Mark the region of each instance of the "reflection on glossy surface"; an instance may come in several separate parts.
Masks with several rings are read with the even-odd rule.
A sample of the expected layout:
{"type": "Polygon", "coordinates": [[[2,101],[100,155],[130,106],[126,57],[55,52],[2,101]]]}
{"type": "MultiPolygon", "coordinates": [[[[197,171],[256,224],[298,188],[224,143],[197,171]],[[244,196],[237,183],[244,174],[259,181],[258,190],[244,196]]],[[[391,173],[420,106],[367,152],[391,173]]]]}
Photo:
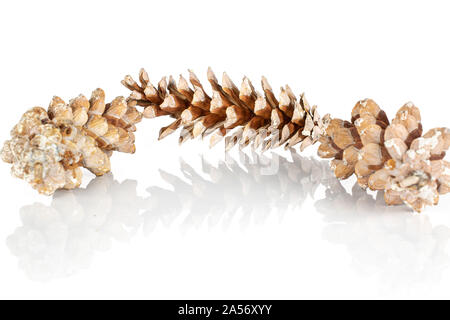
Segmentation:
{"type": "Polygon", "coordinates": [[[292,151],[292,161],[273,153],[271,158],[261,155],[255,155],[251,158],[242,152],[239,162],[230,157],[216,167],[211,165],[202,158],[201,173],[196,171],[181,159],[180,164],[183,179],[160,169],[160,176],[173,187],[171,191],[160,187],[151,187],[147,189],[151,195],[151,200],[154,206],[146,215],[146,219],[144,227],[145,232],[151,232],[156,221],[163,220],[167,226],[182,211],[187,212],[187,216],[183,222],[183,231],[188,230],[206,222],[210,227],[219,224],[226,229],[230,222],[237,217],[242,228],[246,228],[251,223],[263,223],[270,214],[276,214],[281,219],[288,209],[299,209],[308,195],[312,196],[320,185],[333,178],[330,173],[326,162],[300,156],[292,151]]]}
{"type": "Polygon", "coordinates": [[[327,225],[323,232],[324,238],[331,242],[344,245],[352,255],[354,268],[363,275],[378,277],[380,281],[385,283],[384,290],[406,291],[413,287],[429,286],[439,281],[443,271],[449,264],[450,260],[446,249],[450,233],[450,229],[445,225],[436,226],[432,225],[428,216],[423,214],[413,214],[403,206],[389,207],[385,205],[382,192],[378,192],[375,199],[355,184],[348,194],[337,180],[331,188],[326,189],[326,198],[315,202],[316,209],[324,215],[327,225]]]}
{"type": "Polygon", "coordinates": [[[274,153],[271,158],[255,155],[251,158],[242,153],[239,163],[229,156],[215,168],[202,158],[202,173],[197,172],[184,161],[180,160],[181,177],[160,170],[161,177],[172,186],[172,190],[153,185],[147,189],[149,195],[142,197],[137,195],[137,182],[129,180],[120,183],[116,181],[111,174],[92,180],[86,188],[58,192],[53,196],[50,206],[39,203],[25,206],[20,209],[22,224],[7,240],[7,244],[13,254],[18,257],[20,265],[31,279],[44,280],[69,275],[89,266],[95,253],[110,249],[113,240],[126,240],[136,234],[141,226],[145,234],[149,233],[159,224],[169,227],[182,213],[186,213],[181,225],[184,232],[206,223],[210,226],[220,225],[226,229],[233,219],[238,219],[242,228],[246,228],[252,223],[263,223],[269,214],[276,214],[281,219],[288,208],[299,208],[308,195],[312,195],[320,184],[331,177],[325,162],[300,157],[297,153],[292,153],[293,162],[274,153]]]}
{"type": "Polygon", "coordinates": [[[437,281],[450,260],[445,251],[450,233],[446,226],[432,226],[426,215],[414,215],[403,206],[394,208],[385,206],[379,193],[376,199],[356,186],[349,192],[331,175],[327,162],[300,156],[292,151],[290,160],[273,153],[271,157],[241,154],[240,162],[229,157],[214,167],[203,158],[201,170],[196,170],[180,159],[181,174],[177,175],[160,170],[160,175],[172,187],[168,189],[158,186],[149,186],[145,196],[137,195],[137,182],[128,180],[119,183],[110,175],[95,179],[84,189],[56,193],[49,206],[38,203],[22,207],[20,213],[22,224],[7,240],[8,246],[30,278],[41,280],[70,275],[89,266],[96,252],[108,250],[114,241],[128,240],[142,228],[145,234],[150,234],[158,224],[169,227],[179,219],[184,233],[201,225],[216,226],[227,229],[232,222],[236,222],[243,228],[262,223],[272,214],[281,221],[287,211],[298,211],[308,197],[314,198],[319,187],[325,188],[325,197],[315,202],[316,209],[321,213],[326,224],[323,235],[330,242],[344,245],[351,255],[355,268],[363,274],[371,276],[376,274],[391,287],[437,281]]]}
{"type": "Polygon", "coordinates": [[[14,234],[7,238],[7,244],[13,254],[19,258],[19,264],[32,279],[43,280],[72,274],[81,269],[88,267],[95,252],[107,250],[111,247],[112,240],[126,240],[136,233],[141,224],[142,218],[139,214],[140,209],[145,206],[145,200],[136,195],[136,182],[127,180],[122,183],[115,182],[111,174],[92,180],[87,189],[80,189],[58,192],[54,195],[50,207],[39,203],[22,207],[19,212],[23,225],[15,230],[14,234]]]}

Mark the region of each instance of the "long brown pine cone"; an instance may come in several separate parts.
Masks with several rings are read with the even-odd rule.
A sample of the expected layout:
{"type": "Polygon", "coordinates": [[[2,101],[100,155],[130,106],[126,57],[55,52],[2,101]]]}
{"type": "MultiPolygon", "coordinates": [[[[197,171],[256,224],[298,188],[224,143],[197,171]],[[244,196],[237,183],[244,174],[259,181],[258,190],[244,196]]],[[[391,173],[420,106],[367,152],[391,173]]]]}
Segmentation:
{"type": "Polygon", "coordinates": [[[240,90],[224,72],[221,86],[218,81],[210,67],[207,74],[208,80],[212,88],[212,96],[208,95],[195,74],[191,70],[189,78],[192,89],[187,80],[180,75],[178,83],[170,76],[168,82],[164,76],[156,87],[150,82],[147,72],[142,68],[139,73],[139,84],[129,74],[122,82],[125,87],[132,91],[128,99],[129,104],[144,107],[143,116],[147,118],[152,118],[162,116],[169,116],[175,119],[172,123],[160,130],[159,140],[181,128],[179,143],[201,136],[205,137],[211,134],[210,147],[214,146],[225,137],[225,146],[227,150],[238,144],[242,147],[252,144],[253,148],[261,148],[265,150],[283,145],[288,148],[300,143],[301,150],[315,143],[323,134],[329,120],[329,114],[320,119],[316,106],[310,107],[303,94],[297,99],[288,85],[282,88],[279,99],[276,98],[267,80],[263,76],[262,81],[263,95],[257,92],[248,78],[244,77],[240,90]]]}
{"type": "Polygon", "coordinates": [[[40,193],[50,195],[60,188],[71,189],[76,188],[81,184],[82,176],[81,167],[85,167],[98,176],[102,175],[110,171],[110,157],[113,151],[135,153],[134,136],[135,124],[141,120],[142,116],[134,107],[128,106],[124,97],[117,97],[111,103],[105,104],[105,92],[101,89],[95,89],[89,101],[85,96],[81,95],[66,104],[60,97],[54,97],[47,110],[40,107],[35,107],[26,112],[11,131],[11,139],[5,142],[1,154],[3,161],[12,164],[12,174],[28,182],[40,193]]]}
{"type": "Polygon", "coordinates": [[[419,109],[410,102],[399,109],[394,119],[390,123],[384,111],[372,100],[367,99],[358,102],[352,110],[351,121],[346,121],[339,119],[332,119],[326,130],[326,134],[321,138],[318,155],[323,158],[332,158],[331,166],[337,178],[346,179],[355,173],[359,185],[364,188],[368,187],[373,190],[385,190],[385,202],[390,205],[404,203],[420,213],[426,205],[434,205],[438,203],[439,194],[444,194],[450,191],[450,163],[444,160],[445,155],[450,145],[450,130],[446,128],[435,128],[430,130],[422,136],[421,118],[419,109]]]}

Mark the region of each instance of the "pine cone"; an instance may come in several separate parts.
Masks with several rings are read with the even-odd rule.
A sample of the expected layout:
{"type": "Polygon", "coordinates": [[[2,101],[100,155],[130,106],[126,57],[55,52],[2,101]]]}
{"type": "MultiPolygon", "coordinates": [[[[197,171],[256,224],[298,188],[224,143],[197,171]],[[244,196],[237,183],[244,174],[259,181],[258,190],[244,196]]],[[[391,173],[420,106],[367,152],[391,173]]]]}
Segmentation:
{"type": "Polygon", "coordinates": [[[319,156],[323,158],[333,158],[331,165],[336,177],[344,180],[355,173],[360,186],[374,190],[385,190],[385,200],[388,205],[405,203],[419,213],[425,205],[437,204],[439,195],[449,192],[450,188],[449,163],[443,159],[450,144],[450,132],[448,128],[436,128],[429,131],[422,137],[422,129],[420,113],[419,109],[411,103],[405,104],[397,113],[391,124],[385,114],[373,100],[367,99],[357,103],[352,112],[351,122],[336,119],[332,119],[326,131],[327,135],[321,138],[321,144],[318,150],[319,156]]]}
{"type": "Polygon", "coordinates": [[[191,70],[189,78],[193,88],[189,87],[188,81],[181,76],[177,85],[171,76],[168,83],[164,77],[155,88],[152,84],[145,69],[141,69],[139,75],[139,84],[129,75],[121,82],[132,92],[128,99],[129,103],[145,107],[143,113],[144,117],[151,118],[167,115],[175,119],[171,124],[161,129],[159,135],[159,139],[166,137],[181,127],[180,143],[199,136],[205,137],[211,133],[210,146],[214,146],[225,137],[225,144],[227,151],[238,143],[243,147],[251,144],[255,148],[260,148],[264,150],[277,147],[283,144],[287,147],[292,147],[299,143],[302,150],[318,141],[325,129],[329,119],[328,115],[321,119],[315,106],[310,107],[303,94],[298,101],[289,86],[283,87],[278,101],[266,79],[262,78],[263,95],[257,92],[248,78],[244,77],[240,91],[224,72],[221,86],[212,70],[208,68],[208,79],[212,88],[212,97],[206,93],[201,83],[191,70]],[[233,133],[227,134],[233,129],[233,133]]]}
{"type": "Polygon", "coordinates": [[[127,105],[124,97],[118,97],[110,103],[105,105],[105,95],[103,89],[98,89],[93,92],[90,100],[81,95],[74,99],[68,104],[58,97],[53,98],[47,110],[37,106],[26,112],[11,132],[12,139],[5,142],[1,154],[3,161],[12,164],[12,175],[25,180],[41,193],[49,195],[61,188],[70,189],[76,188],[81,184],[82,174],[81,167],[85,167],[98,176],[102,175],[110,171],[110,163],[109,158],[113,151],[127,152],[131,153],[135,152],[134,137],[135,123],[139,122],[142,116],[135,108],[127,105]]]}

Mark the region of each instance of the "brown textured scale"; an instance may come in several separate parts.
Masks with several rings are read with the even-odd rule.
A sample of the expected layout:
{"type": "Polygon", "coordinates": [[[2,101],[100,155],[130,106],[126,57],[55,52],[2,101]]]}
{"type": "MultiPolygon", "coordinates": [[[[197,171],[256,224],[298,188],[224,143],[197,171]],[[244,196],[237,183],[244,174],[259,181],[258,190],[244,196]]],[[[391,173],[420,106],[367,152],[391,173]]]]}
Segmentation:
{"type": "Polygon", "coordinates": [[[450,164],[443,159],[450,143],[450,132],[448,128],[434,128],[422,136],[422,128],[420,110],[410,102],[399,109],[394,119],[390,123],[385,113],[373,100],[367,99],[358,102],[353,109],[350,122],[339,119],[332,119],[326,131],[326,135],[322,137],[318,152],[319,156],[323,158],[332,158],[331,166],[337,178],[346,179],[355,173],[359,185],[364,188],[368,187],[373,190],[385,190],[385,202],[390,205],[405,203],[414,210],[419,212],[423,210],[424,206],[437,204],[440,195],[450,191],[450,164]]]}
{"type": "Polygon", "coordinates": [[[383,144],[384,132],[389,123],[386,115],[373,100],[367,99],[358,102],[352,110],[350,122],[339,119],[332,119],[326,130],[326,134],[321,139],[321,144],[318,150],[318,155],[323,158],[332,158],[331,165],[336,177],[342,179],[346,179],[355,173],[358,179],[359,185],[365,188],[367,185],[368,177],[387,160],[388,156],[383,144]]]}
{"type": "Polygon", "coordinates": [[[144,106],[143,117],[152,118],[162,116],[169,116],[175,120],[167,126],[160,129],[159,140],[181,128],[179,142],[183,143],[189,139],[211,135],[210,142],[211,147],[225,138],[225,146],[227,150],[236,145],[243,147],[250,145],[254,148],[265,150],[283,145],[287,148],[300,144],[302,150],[318,141],[324,133],[329,120],[328,114],[323,119],[319,116],[316,106],[311,107],[303,94],[297,99],[290,88],[286,86],[282,88],[278,100],[265,77],[261,81],[263,93],[258,93],[248,78],[245,76],[239,89],[224,72],[221,85],[212,71],[209,67],[207,77],[213,93],[209,95],[194,73],[189,70],[189,82],[181,75],[177,84],[172,77],[162,79],[155,87],[150,81],[147,72],[142,68],[139,73],[139,83],[128,75],[121,83],[131,91],[128,101],[130,105],[144,106]]]}
{"type": "Polygon", "coordinates": [[[1,154],[3,161],[12,164],[12,174],[28,182],[41,193],[49,195],[62,188],[67,189],[77,188],[81,184],[82,174],[81,167],[85,167],[96,175],[102,175],[110,171],[110,162],[109,158],[113,151],[133,153],[135,151],[134,138],[135,124],[141,120],[142,116],[133,106],[128,106],[124,97],[117,97],[111,103],[105,104],[105,92],[101,89],[95,89],[89,101],[85,96],[81,95],[66,104],[61,98],[54,96],[47,110],[37,106],[26,112],[11,131],[11,139],[5,142],[1,154]]]}

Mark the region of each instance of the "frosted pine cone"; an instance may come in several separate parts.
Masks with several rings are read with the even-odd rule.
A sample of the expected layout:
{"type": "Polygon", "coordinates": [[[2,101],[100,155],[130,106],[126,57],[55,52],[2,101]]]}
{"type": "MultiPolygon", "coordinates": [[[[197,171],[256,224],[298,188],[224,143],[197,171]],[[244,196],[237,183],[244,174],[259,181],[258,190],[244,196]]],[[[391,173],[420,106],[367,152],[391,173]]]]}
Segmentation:
{"type": "Polygon", "coordinates": [[[327,135],[321,138],[321,144],[318,151],[319,156],[325,158],[333,158],[331,165],[337,178],[345,179],[355,173],[359,185],[364,188],[369,187],[373,190],[385,190],[385,199],[387,204],[400,204],[404,202],[415,210],[420,212],[425,205],[437,204],[439,195],[449,191],[449,163],[443,159],[450,142],[449,128],[433,128],[422,137],[422,129],[420,112],[418,108],[411,103],[405,104],[398,112],[390,124],[385,114],[373,100],[367,99],[358,102],[352,112],[351,122],[336,119],[332,119],[326,131],[327,135]]]}
{"type": "Polygon", "coordinates": [[[450,145],[450,130],[447,128],[436,128],[430,130],[422,137],[417,138],[411,142],[409,148],[400,137],[396,137],[386,140],[385,144],[392,158],[387,161],[383,169],[379,170],[370,177],[368,186],[372,189],[385,190],[385,200],[387,204],[399,204],[403,202],[416,211],[421,212],[426,205],[436,205],[439,200],[439,195],[450,192],[450,162],[443,160],[443,158],[450,145]]]}
{"type": "Polygon", "coordinates": [[[147,119],[167,115],[175,119],[170,125],[160,130],[159,139],[164,138],[181,127],[180,143],[199,136],[205,137],[211,133],[210,146],[214,146],[225,137],[225,145],[227,150],[238,144],[242,147],[252,144],[253,148],[261,148],[265,150],[283,145],[290,148],[300,143],[301,150],[315,143],[324,132],[329,119],[328,115],[321,119],[315,106],[310,107],[303,94],[298,101],[289,86],[282,88],[279,99],[276,98],[267,80],[263,76],[262,83],[264,95],[257,92],[248,78],[245,76],[239,90],[226,73],[224,73],[221,86],[211,69],[208,70],[208,79],[212,88],[212,96],[208,95],[194,73],[190,71],[191,88],[186,80],[181,75],[178,84],[170,76],[168,84],[165,77],[154,88],[145,70],[141,69],[139,76],[139,84],[127,75],[122,82],[132,92],[128,100],[134,104],[145,107],[143,114],[147,119]]]}
{"type": "Polygon", "coordinates": [[[93,92],[90,100],[81,95],[73,100],[68,104],[58,97],[53,98],[47,111],[40,107],[36,107],[26,112],[11,132],[12,139],[5,142],[1,154],[3,161],[12,164],[12,175],[25,180],[41,193],[49,195],[61,188],[70,189],[76,188],[81,184],[82,174],[81,167],[85,167],[97,175],[102,175],[110,171],[110,162],[109,157],[114,150],[131,153],[135,151],[133,130],[135,130],[134,124],[140,121],[142,115],[133,107],[129,107],[123,97],[116,98],[109,104],[105,105],[105,95],[102,89],[98,89],[93,92]]]}

